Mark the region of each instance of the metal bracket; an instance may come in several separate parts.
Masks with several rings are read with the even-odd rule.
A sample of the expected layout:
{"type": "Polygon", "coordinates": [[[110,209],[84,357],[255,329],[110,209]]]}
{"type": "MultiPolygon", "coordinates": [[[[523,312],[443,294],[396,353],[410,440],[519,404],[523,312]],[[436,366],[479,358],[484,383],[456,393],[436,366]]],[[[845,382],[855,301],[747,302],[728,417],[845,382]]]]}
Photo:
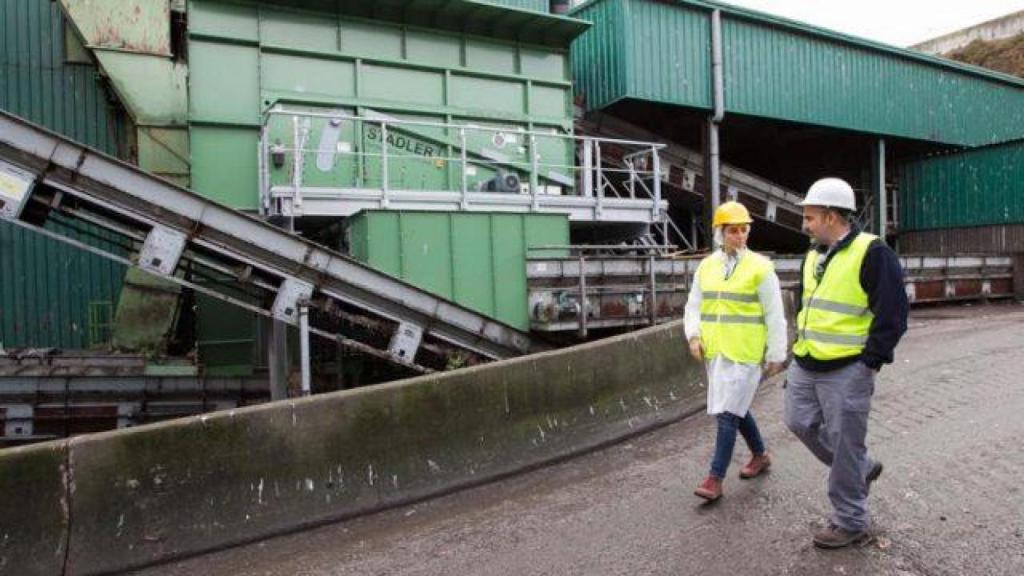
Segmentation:
{"type": "Polygon", "coordinates": [[[185,234],[163,226],[155,226],[147,236],[141,250],[138,263],[139,267],[147,271],[166,276],[172,276],[187,243],[187,238],[185,234]]]}
{"type": "Polygon", "coordinates": [[[399,326],[393,335],[389,347],[389,353],[394,357],[402,362],[409,363],[413,361],[422,339],[423,331],[421,327],[414,324],[403,322],[399,326]]]}
{"type": "Polygon", "coordinates": [[[275,318],[294,324],[298,320],[299,304],[300,300],[307,300],[312,296],[313,286],[305,282],[292,278],[287,278],[282,283],[279,289],[272,308],[272,313],[275,318]]]}

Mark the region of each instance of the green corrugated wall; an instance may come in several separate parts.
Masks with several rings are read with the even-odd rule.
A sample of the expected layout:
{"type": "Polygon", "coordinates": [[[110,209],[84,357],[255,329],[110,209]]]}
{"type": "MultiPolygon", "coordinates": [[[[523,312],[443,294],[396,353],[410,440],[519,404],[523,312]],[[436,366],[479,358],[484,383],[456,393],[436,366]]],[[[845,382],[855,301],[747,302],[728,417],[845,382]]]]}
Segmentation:
{"type": "Polygon", "coordinates": [[[708,110],[711,106],[711,9],[721,5],[722,13],[725,100],[726,112],[949,144],[978,146],[1024,137],[1024,81],[773,17],[710,2],[634,0],[594,0],[571,15],[595,24],[572,45],[573,65],[578,90],[585,95],[589,109],[599,109],[625,97],[708,110]]]}
{"type": "Polygon", "coordinates": [[[560,215],[487,214],[368,211],[354,216],[349,222],[348,239],[354,257],[378,269],[444,298],[451,300],[522,330],[529,330],[526,273],[527,247],[569,244],[569,226],[567,217],[560,215]]]}
{"type": "MultiPolygon", "coordinates": [[[[118,297],[124,273],[123,266],[0,220],[0,343],[7,348],[24,346],[43,347],[84,348],[90,344],[90,327],[101,341],[107,336],[102,326],[90,324],[90,303],[102,324],[118,297]]],[[[0,108],[115,156],[124,140],[123,118],[111,110],[92,64],[66,63],[63,16],[56,2],[36,0],[0,0],[0,108]]],[[[85,234],[71,233],[79,240],[112,248],[109,244],[85,234]]]]}
{"type": "Polygon", "coordinates": [[[906,163],[899,168],[900,229],[905,231],[1014,224],[1024,224],[1024,142],[1014,142],[906,163]]]}

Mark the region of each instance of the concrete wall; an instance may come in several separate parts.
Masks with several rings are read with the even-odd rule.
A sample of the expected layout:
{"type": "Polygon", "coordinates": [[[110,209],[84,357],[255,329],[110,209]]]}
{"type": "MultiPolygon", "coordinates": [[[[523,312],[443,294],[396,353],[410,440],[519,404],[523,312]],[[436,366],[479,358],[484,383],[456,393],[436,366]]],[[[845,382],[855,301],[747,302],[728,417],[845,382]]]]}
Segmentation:
{"type": "Polygon", "coordinates": [[[911,46],[910,49],[932,55],[942,55],[966,46],[975,40],[989,41],[1007,38],[1024,32],[1024,11],[1020,11],[948,34],[911,46]]]}
{"type": "Polygon", "coordinates": [[[0,488],[5,503],[0,508],[0,574],[92,574],[119,570],[234,544],[429,497],[557,460],[675,420],[704,406],[701,367],[686,356],[681,323],[677,322],[615,338],[526,358],[350,391],[208,415],[0,452],[0,488]]]}

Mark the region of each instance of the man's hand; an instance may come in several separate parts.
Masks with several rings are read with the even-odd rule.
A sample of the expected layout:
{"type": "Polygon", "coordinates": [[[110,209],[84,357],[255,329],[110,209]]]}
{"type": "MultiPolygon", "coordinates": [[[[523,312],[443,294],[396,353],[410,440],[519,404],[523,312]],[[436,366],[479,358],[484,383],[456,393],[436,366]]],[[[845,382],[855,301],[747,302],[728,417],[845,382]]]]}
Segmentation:
{"type": "Polygon", "coordinates": [[[765,377],[770,378],[782,372],[785,368],[784,362],[767,362],[764,367],[765,377]]]}
{"type": "Polygon", "coordinates": [[[690,352],[692,357],[698,361],[703,361],[703,348],[699,337],[696,337],[689,340],[689,346],[690,352]]]}

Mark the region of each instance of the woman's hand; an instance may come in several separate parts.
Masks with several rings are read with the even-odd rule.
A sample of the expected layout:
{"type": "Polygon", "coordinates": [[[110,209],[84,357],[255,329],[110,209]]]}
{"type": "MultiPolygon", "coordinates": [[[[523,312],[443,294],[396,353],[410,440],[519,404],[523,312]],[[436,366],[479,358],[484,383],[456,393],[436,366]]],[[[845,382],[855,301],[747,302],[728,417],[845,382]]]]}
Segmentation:
{"type": "Polygon", "coordinates": [[[703,361],[703,348],[699,337],[695,337],[689,340],[689,347],[691,356],[698,361],[703,361]]]}
{"type": "Polygon", "coordinates": [[[785,368],[785,362],[767,362],[764,367],[765,377],[770,378],[782,372],[785,368]]]}

